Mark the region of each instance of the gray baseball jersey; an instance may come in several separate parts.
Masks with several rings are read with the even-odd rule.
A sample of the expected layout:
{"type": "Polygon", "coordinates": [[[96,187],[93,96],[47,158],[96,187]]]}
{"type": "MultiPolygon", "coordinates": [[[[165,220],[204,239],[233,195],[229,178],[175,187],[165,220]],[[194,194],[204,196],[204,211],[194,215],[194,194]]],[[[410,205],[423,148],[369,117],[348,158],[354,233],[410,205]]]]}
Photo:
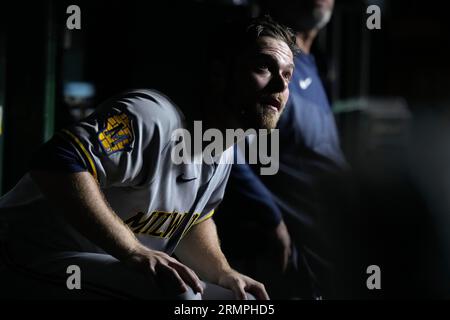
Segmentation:
{"type": "MultiPolygon", "coordinates": [[[[61,133],[75,148],[98,183],[112,209],[131,229],[144,244],[151,248],[171,253],[178,242],[192,226],[210,218],[222,198],[231,167],[225,158],[232,157],[232,147],[222,154],[221,164],[176,164],[172,161],[171,153],[176,143],[172,138],[174,130],[185,127],[184,117],[174,104],[161,94],[152,90],[135,90],[123,94],[105,102],[89,117],[61,133]]],[[[33,208],[33,204],[46,201],[27,173],[12,190],[0,199],[0,208],[12,208],[27,205],[27,208],[33,208]]]]}

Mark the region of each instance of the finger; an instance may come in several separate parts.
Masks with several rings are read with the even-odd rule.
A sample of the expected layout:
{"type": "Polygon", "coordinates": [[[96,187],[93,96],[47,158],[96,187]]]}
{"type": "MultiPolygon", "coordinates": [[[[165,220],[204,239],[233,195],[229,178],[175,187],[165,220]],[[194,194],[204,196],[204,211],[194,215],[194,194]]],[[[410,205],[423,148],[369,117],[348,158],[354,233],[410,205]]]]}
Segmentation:
{"type": "Polygon", "coordinates": [[[251,293],[259,300],[268,300],[270,299],[266,291],[265,287],[261,283],[253,282],[248,284],[247,285],[246,290],[250,293],[251,293]]]}
{"type": "Polygon", "coordinates": [[[174,268],[179,274],[185,282],[186,283],[191,286],[191,287],[196,293],[199,292],[203,295],[203,287],[200,280],[194,271],[186,266],[182,264],[177,261],[169,263],[171,264],[169,265],[174,268]]]}
{"type": "Polygon", "coordinates": [[[238,281],[232,285],[230,289],[233,291],[234,295],[237,300],[247,300],[247,296],[245,291],[244,286],[240,281],[238,281]]]}
{"type": "Polygon", "coordinates": [[[201,281],[193,270],[186,266],[178,262],[177,262],[172,265],[171,263],[171,266],[176,269],[185,282],[190,285],[193,289],[199,292],[203,293],[203,288],[202,283],[201,281]]]}
{"type": "Polygon", "coordinates": [[[180,276],[175,269],[167,265],[163,264],[158,264],[156,268],[156,278],[159,283],[164,291],[170,295],[176,295],[180,294],[185,293],[188,289],[186,285],[180,276]]]}

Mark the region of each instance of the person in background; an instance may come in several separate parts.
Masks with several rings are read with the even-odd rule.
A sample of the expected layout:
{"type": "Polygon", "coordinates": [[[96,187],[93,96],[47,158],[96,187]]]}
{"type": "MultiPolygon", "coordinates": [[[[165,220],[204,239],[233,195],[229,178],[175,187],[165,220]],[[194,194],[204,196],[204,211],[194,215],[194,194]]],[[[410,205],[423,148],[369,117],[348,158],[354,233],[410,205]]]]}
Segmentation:
{"type": "Polygon", "coordinates": [[[280,134],[280,171],[274,176],[259,176],[253,165],[245,164],[234,164],[225,199],[220,208],[229,214],[233,213],[246,222],[238,226],[218,217],[216,222],[220,227],[224,250],[229,253],[234,249],[232,257],[238,267],[257,277],[272,279],[268,284],[269,292],[276,298],[320,298],[332,295],[333,287],[332,280],[333,268],[326,236],[321,215],[321,204],[318,186],[323,179],[341,172],[347,165],[340,147],[336,125],[324,87],[311,48],[321,29],[325,27],[331,18],[334,5],[334,0],[282,0],[261,2],[263,12],[268,13],[295,31],[296,43],[302,52],[294,58],[295,68],[290,87],[290,95],[286,109],[277,126],[280,134]],[[253,256],[249,256],[245,246],[257,248],[253,256]],[[235,234],[241,234],[240,239],[236,238],[235,234]]]}

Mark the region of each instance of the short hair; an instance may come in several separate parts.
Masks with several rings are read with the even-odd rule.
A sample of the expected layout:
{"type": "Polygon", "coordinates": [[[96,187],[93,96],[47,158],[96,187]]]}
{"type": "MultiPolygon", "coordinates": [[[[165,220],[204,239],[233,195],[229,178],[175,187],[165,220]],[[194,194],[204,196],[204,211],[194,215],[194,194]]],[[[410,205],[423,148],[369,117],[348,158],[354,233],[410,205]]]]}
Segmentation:
{"type": "Polygon", "coordinates": [[[288,46],[294,55],[300,52],[296,44],[296,39],[294,34],[291,29],[275,21],[268,15],[242,21],[228,21],[220,25],[210,36],[208,53],[210,58],[217,59],[224,61],[230,61],[235,57],[237,52],[247,49],[257,41],[260,37],[270,37],[285,42],[288,46]]]}
{"type": "Polygon", "coordinates": [[[283,41],[288,45],[293,54],[299,53],[299,49],[296,44],[296,38],[294,34],[290,28],[283,25],[279,23],[272,19],[270,15],[266,15],[252,20],[247,28],[247,37],[255,40],[261,37],[265,37],[265,36],[277,39],[283,41]]]}

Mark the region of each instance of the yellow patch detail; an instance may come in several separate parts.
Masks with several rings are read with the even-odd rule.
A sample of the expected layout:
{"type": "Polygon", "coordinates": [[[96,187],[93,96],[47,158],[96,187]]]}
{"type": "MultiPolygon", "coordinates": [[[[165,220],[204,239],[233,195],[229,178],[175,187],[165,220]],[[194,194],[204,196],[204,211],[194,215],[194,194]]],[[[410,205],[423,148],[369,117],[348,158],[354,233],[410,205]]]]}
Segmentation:
{"type": "Polygon", "coordinates": [[[133,139],[133,134],[131,126],[131,122],[129,118],[124,112],[120,114],[111,116],[106,121],[106,127],[103,131],[98,134],[98,138],[102,146],[106,153],[110,154],[124,150],[132,143],[133,139]]]}

